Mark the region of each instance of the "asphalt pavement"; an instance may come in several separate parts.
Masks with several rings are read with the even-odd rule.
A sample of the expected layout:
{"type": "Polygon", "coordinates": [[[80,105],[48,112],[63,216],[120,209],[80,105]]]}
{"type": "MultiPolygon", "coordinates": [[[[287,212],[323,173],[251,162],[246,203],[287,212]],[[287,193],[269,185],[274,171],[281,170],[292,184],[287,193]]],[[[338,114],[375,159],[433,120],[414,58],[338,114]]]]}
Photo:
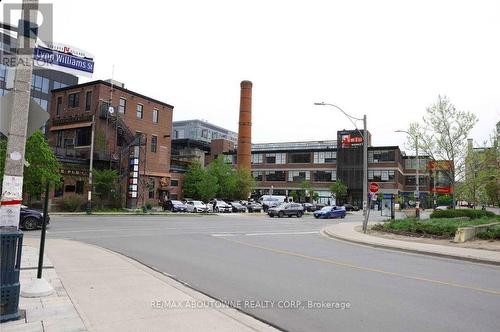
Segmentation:
{"type": "MultiPolygon", "coordinates": [[[[321,228],[339,221],[333,220],[316,220],[310,216],[299,218],[270,218],[265,215],[228,214],[217,216],[121,216],[115,217],[93,216],[53,216],[47,237],[71,239],[93,244],[119,252],[184,282],[193,288],[218,299],[237,303],[241,310],[284,330],[297,331],[402,331],[500,331],[500,267],[362,246],[328,238],[320,234],[321,228]]],[[[347,216],[344,221],[359,221],[362,217],[359,212],[347,216]]],[[[37,231],[26,236],[37,236],[37,231]]]]}

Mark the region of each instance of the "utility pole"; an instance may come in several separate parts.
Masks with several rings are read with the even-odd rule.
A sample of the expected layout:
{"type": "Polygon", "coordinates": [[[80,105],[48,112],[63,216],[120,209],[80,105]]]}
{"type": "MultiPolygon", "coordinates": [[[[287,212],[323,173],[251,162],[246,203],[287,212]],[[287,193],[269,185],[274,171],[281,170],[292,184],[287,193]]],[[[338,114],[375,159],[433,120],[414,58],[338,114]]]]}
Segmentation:
{"type": "Polygon", "coordinates": [[[415,191],[416,197],[416,219],[420,218],[420,200],[419,181],[419,171],[420,165],[418,143],[418,137],[416,134],[415,138],[416,152],[416,159],[417,163],[416,170],[416,193],[415,191]]]}
{"type": "Polygon", "coordinates": [[[21,17],[18,28],[18,45],[16,57],[15,79],[14,83],[12,113],[8,136],[7,149],[3,181],[0,214],[1,225],[7,227],[14,227],[18,229],[22,199],[23,176],[27,126],[28,122],[29,109],[33,67],[33,53],[37,38],[37,31],[36,24],[38,13],[38,1],[33,1],[23,0],[21,17]]]}
{"type": "Polygon", "coordinates": [[[86,213],[91,215],[92,211],[92,205],[91,198],[92,200],[93,182],[93,173],[92,175],[93,169],[93,163],[94,147],[95,125],[95,115],[93,115],[92,119],[92,123],[91,144],[90,156],[89,175],[88,194],[87,201],[87,209],[86,213]]]}
{"type": "Polygon", "coordinates": [[[363,117],[364,131],[363,136],[364,134],[363,141],[363,211],[364,215],[363,230],[366,234],[369,215],[368,210],[369,210],[368,193],[368,143],[367,122],[367,118],[366,113],[363,117]]]}

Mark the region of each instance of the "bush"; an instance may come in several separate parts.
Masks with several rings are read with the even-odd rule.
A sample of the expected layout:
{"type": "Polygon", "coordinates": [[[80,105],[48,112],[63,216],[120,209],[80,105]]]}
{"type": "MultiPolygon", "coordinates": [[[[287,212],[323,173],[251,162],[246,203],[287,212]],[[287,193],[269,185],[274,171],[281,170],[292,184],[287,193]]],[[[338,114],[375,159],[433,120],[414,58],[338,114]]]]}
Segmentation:
{"type": "Polygon", "coordinates": [[[62,203],[62,207],[63,211],[70,212],[82,211],[87,201],[84,196],[73,195],[75,196],[71,196],[63,198],[62,203]]]}
{"type": "Polygon", "coordinates": [[[405,235],[445,238],[452,238],[455,234],[458,228],[468,226],[491,223],[494,220],[486,218],[471,220],[466,220],[459,218],[443,219],[445,218],[425,220],[420,220],[412,218],[400,220],[393,220],[387,223],[374,225],[372,228],[374,230],[391,233],[405,235]]]}
{"type": "Polygon", "coordinates": [[[477,237],[481,239],[490,240],[500,240],[500,227],[495,227],[491,228],[486,231],[478,233],[476,236],[477,237]]]}
{"type": "Polygon", "coordinates": [[[431,213],[430,218],[449,218],[464,217],[468,217],[471,219],[477,219],[485,217],[492,218],[496,215],[492,212],[483,210],[463,209],[451,209],[449,210],[437,210],[431,213]]]}

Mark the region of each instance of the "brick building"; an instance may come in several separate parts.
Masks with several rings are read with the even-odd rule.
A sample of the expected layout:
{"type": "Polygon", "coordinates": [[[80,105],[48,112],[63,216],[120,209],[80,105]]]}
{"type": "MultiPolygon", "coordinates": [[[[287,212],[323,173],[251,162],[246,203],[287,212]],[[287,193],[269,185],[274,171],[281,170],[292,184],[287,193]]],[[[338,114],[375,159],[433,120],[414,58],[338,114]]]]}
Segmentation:
{"type": "Polygon", "coordinates": [[[111,168],[119,171],[121,184],[119,191],[122,206],[136,207],[129,204],[140,206],[149,203],[155,205],[160,199],[169,195],[170,183],[171,138],[173,106],[127,89],[122,83],[98,80],[82,84],[52,90],[52,103],[50,109],[49,142],[63,166],[61,172],[64,183],[63,187],[54,192],[54,203],[67,196],[80,195],[86,197],[88,188],[88,175],[93,126],[94,153],[93,157],[94,169],[111,168]],[[138,154],[136,164],[131,157],[135,148],[138,154]],[[137,176],[133,179],[130,178],[135,171],[137,176]],[[130,193],[135,191],[134,198],[130,193]]]}

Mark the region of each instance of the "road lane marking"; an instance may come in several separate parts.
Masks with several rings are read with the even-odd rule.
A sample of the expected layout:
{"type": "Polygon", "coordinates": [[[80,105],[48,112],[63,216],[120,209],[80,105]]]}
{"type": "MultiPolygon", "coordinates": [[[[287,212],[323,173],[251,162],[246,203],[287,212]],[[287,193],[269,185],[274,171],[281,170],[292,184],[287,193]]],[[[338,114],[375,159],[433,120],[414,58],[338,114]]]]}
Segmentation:
{"type": "Polygon", "coordinates": [[[284,235],[297,235],[314,234],[318,234],[321,232],[319,231],[289,231],[285,232],[260,232],[252,233],[230,232],[220,232],[212,234],[210,235],[215,237],[234,236],[263,236],[284,235]]]}
{"type": "Polygon", "coordinates": [[[296,257],[315,261],[340,266],[347,268],[383,274],[413,280],[448,286],[476,291],[500,296],[500,290],[488,289],[458,284],[456,283],[432,279],[414,276],[372,268],[365,267],[348,263],[338,261],[330,259],[306,255],[290,251],[266,247],[242,241],[225,237],[219,237],[222,239],[231,242],[246,246],[268,251],[275,253],[296,257]]]}

